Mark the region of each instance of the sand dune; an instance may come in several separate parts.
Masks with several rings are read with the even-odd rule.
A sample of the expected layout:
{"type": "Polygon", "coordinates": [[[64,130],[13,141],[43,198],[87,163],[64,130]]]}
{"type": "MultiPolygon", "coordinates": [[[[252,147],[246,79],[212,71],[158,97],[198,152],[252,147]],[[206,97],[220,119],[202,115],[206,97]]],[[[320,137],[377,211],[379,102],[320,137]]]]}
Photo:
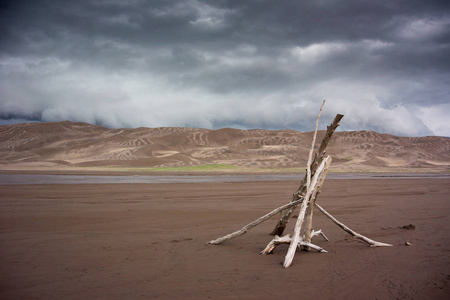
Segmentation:
{"type": "MultiPolygon", "coordinates": [[[[117,166],[124,167],[179,167],[212,164],[221,164],[232,165],[244,168],[301,168],[305,167],[312,136],[311,132],[304,133],[291,130],[243,130],[228,128],[214,130],[172,127],[156,128],[114,129],[83,123],[65,122],[54,123],[37,123],[0,126],[0,169],[8,169],[117,166]]],[[[401,137],[369,131],[352,131],[350,132],[336,132],[327,152],[333,156],[333,168],[341,170],[405,170],[444,171],[450,170],[450,139],[442,137],[401,137]]],[[[325,132],[321,131],[318,138],[318,143],[325,132]]]]}

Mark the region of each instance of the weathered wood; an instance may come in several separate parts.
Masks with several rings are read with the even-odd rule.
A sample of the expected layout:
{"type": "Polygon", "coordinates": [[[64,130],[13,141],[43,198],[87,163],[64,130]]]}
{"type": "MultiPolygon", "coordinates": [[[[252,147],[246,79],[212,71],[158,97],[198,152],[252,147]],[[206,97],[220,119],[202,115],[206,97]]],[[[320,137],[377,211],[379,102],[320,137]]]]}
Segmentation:
{"type": "Polygon", "coordinates": [[[329,241],[329,240],[325,234],[324,234],[322,230],[318,230],[318,231],[313,230],[311,234],[311,238],[315,236],[320,235],[327,241],[329,241]]]}
{"type": "MultiPolygon", "coordinates": [[[[326,151],[328,145],[336,129],[339,125],[343,115],[337,114],[332,123],[327,128],[327,130],[319,148],[316,155],[312,161],[310,170],[312,177],[315,173],[317,168],[321,163],[324,158],[326,151]]],[[[296,206],[293,207],[282,212],[282,215],[273,230],[270,234],[275,235],[281,236],[283,233],[296,206]]],[[[305,174],[303,179],[299,187],[294,195],[293,201],[302,198],[306,194],[307,180],[307,174],[305,174]]]]}
{"type": "MultiPolygon", "coordinates": [[[[312,221],[314,210],[314,205],[317,198],[320,193],[321,189],[322,186],[325,180],[327,172],[328,172],[329,166],[331,163],[331,158],[330,156],[330,160],[328,163],[328,167],[326,168],[325,169],[317,188],[314,194],[311,198],[306,212],[305,221],[305,228],[304,233],[305,239],[304,237],[305,242],[310,243],[312,238],[312,230],[313,226],[312,221]]],[[[306,251],[307,251],[311,250],[307,247],[302,248],[306,251]]]]}
{"type": "MultiPolygon", "coordinates": [[[[305,221],[306,225],[305,232],[305,241],[311,242],[312,219],[313,209],[314,208],[313,203],[315,199],[319,192],[321,184],[323,183],[325,176],[322,176],[323,179],[320,182],[315,194],[311,198],[306,211],[305,221]]],[[[316,140],[319,122],[320,118],[325,102],[324,100],[321,107],[316,121],[315,128],[307,163],[307,168],[306,170],[307,180],[306,184],[307,190],[312,187],[310,185],[311,183],[311,165],[313,157],[314,148],[316,140]]],[[[307,246],[304,250],[308,251],[310,250],[307,246]]]]}
{"type": "Polygon", "coordinates": [[[316,140],[319,122],[320,118],[325,102],[325,100],[323,100],[323,102],[320,108],[318,116],[316,120],[315,128],[312,141],[311,146],[309,153],[307,164],[307,170],[306,168],[307,174],[307,181],[306,186],[309,187],[310,187],[312,175],[311,172],[311,165],[313,158],[314,148],[316,140]]]}
{"type": "MultiPolygon", "coordinates": [[[[260,254],[266,255],[271,254],[276,247],[281,244],[291,244],[292,240],[290,236],[291,235],[287,235],[283,237],[275,236],[269,244],[267,245],[265,249],[260,252],[260,254]]],[[[302,241],[299,241],[297,247],[306,246],[307,246],[316,250],[319,252],[325,253],[328,252],[324,249],[316,245],[302,241]]]]}
{"type": "Polygon", "coordinates": [[[317,169],[316,172],[311,180],[311,185],[307,188],[307,192],[301,205],[300,211],[296,223],[292,237],[292,241],[287,252],[283,266],[286,268],[290,266],[293,260],[296,250],[298,244],[300,239],[301,227],[303,223],[307,207],[313,195],[317,194],[318,184],[322,181],[322,177],[325,176],[331,162],[331,157],[329,156],[324,159],[317,169]]]}
{"type": "Polygon", "coordinates": [[[288,208],[299,204],[304,200],[300,199],[286,204],[275,209],[263,216],[248,224],[241,229],[229,234],[214,240],[209,241],[208,244],[213,244],[217,245],[232,239],[240,236],[244,234],[249,230],[265,221],[271,217],[288,208]]]}
{"type": "Polygon", "coordinates": [[[261,254],[270,254],[279,244],[290,244],[283,265],[285,269],[292,264],[297,248],[303,247],[306,250],[314,249],[320,252],[326,252],[324,249],[311,243],[312,237],[320,235],[327,241],[329,240],[321,230],[315,231],[312,228],[312,220],[314,212],[314,207],[316,207],[336,224],[355,238],[363,241],[372,247],[393,246],[375,241],[355,232],[339,221],[317,204],[316,200],[323,184],[332,160],[330,156],[325,157],[326,149],[334,132],[343,116],[338,114],[333,121],[331,125],[327,127],[327,130],[318,151],[314,155],[314,148],[316,140],[319,122],[325,101],[324,99],[315,125],[315,129],[307,163],[307,168],[303,179],[298,189],[293,195],[291,202],[275,209],[263,216],[248,224],[239,230],[214,240],[209,241],[208,244],[219,244],[245,234],[247,231],[263,222],[278,213],[283,212],[281,217],[272,233],[276,236],[270,241],[261,254]],[[301,205],[292,236],[288,235],[280,237],[285,228],[294,209],[301,205]],[[304,228],[302,233],[302,227],[304,223],[304,228]]]}
{"type": "Polygon", "coordinates": [[[364,236],[352,230],[348,227],[342,223],[340,222],[324,209],[319,205],[320,204],[315,203],[315,206],[326,216],[330,219],[341,228],[355,238],[363,241],[370,245],[370,247],[374,247],[393,246],[390,244],[388,244],[375,241],[364,236]]]}
{"type": "Polygon", "coordinates": [[[290,244],[291,242],[291,238],[289,234],[282,237],[280,237],[276,235],[274,237],[268,244],[268,245],[259,253],[264,255],[271,254],[276,247],[281,244],[290,244]]]}

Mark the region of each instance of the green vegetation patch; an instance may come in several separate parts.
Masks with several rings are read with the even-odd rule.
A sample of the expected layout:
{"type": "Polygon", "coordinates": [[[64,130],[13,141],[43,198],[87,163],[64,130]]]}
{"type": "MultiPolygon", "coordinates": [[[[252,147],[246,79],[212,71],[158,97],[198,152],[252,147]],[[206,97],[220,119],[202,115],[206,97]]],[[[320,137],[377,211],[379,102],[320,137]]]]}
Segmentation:
{"type": "Polygon", "coordinates": [[[350,161],[354,159],[354,157],[352,156],[348,156],[346,157],[340,158],[341,160],[350,161]]]}
{"type": "Polygon", "coordinates": [[[153,172],[220,172],[235,171],[239,171],[243,169],[239,167],[231,165],[219,164],[210,164],[206,165],[189,166],[179,167],[158,167],[144,168],[146,167],[140,168],[121,168],[122,171],[130,171],[153,172]]]}

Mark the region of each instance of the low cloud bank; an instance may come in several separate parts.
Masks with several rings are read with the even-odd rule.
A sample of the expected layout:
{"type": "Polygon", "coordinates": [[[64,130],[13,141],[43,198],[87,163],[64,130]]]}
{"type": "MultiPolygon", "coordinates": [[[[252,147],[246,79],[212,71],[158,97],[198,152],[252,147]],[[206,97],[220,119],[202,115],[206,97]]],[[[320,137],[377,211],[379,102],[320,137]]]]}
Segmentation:
{"type": "Polygon", "coordinates": [[[49,3],[45,1],[11,2],[0,10],[2,42],[0,46],[0,124],[28,121],[81,121],[113,127],[132,127],[183,126],[213,128],[223,127],[312,130],[322,100],[327,99],[322,128],[337,113],[346,114],[340,130],[369,130],[406,136],[441,135],[450,137],[450,42],[450,5],[439,1],[413,2],[401,1],[385,4],[379,1],[315,2],[293,1],[235,1],[206,2],[197,0],[183,1],[80,1],[49,3]]]}

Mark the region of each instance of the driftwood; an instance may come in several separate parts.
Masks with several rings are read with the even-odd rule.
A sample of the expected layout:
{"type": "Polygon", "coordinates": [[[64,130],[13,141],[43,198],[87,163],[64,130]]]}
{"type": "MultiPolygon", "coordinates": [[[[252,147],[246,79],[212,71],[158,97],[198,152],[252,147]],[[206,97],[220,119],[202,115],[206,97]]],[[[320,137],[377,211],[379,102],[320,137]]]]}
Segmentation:
{"type": "Polygon", "coordinates": [[[320,117],[325,103],[325,100],[324,100],[321,107],[316,121],[314,133],[309,154],[307,163],[306,176],[307,180],[306,184],[307,190],[311,187],[311,182],[312,176],[311,167],[316,139],[320,117]]]}
{"type": "Polygon", "coordinates": [[[356,239],[357,239],[361,240],[370,245],[370,247],[374,247],[393,246],[390,244],[388,244],[375,241],[355,232],[348,227],[342,223],[340,222],[324,209],[319,205],[320,204],[315,203],[315,206],[326,216],[341,228],[345,231],[351,235],[356,239]]]}
{"type": "Polygon", "coordinates": [[[224,236],[208,242],[208,244],[213,244],[217,245],[247,233],[247,231],[265,221],[271,217],[288,208],[297,205],[301,203],[303,199],[301,199],[289,203],[275,209],[263,216],[248,224],[241,229],[239,230],[224,236]]]}
{"type": "MultiPolygon", "coordinates": [[[[316,198],[320,191],[321,186],[324,182],[325,176],[321,176],[321,180],[315,190],[313,197],[309,200],[306,212],[305,220],[305,234],[304,234],[306,242],[311,242],[312,220],[314,204],[316,198]]],[[[324,100],[320,109],[319,114],[316,121],[314,133],[311,146],[307,163],[307,183],[306,185],[308,190],[310,187],[312,174],[311,173],[311,166],[317,134],[318,127],[320,118],[325,102],[324,100]]],[[[304,250],[309,250],[309,247],[305,247],[304,250]]]]}
{"type": "MultiPolygon", "coordinates": [[[[276,247],[281,244],[290,244],[292,239],[291,239],[290,235],[287,235],[283,237],[275,236],[272,240],[266,247],[265,249],[260,252],[260,254],[266,255],[271,254],[276,247]]],[[[302,246],[312,248],[318,251],[319,252],[327,252],[326,250],[316,245],[304,241],[300,241],[302,242],[299,242],[298,247],[302,246]]],[[[326,236],[322,231],[323,230],[314,231],[313,229],[311,236],[312,237],[320,235],[327,241],[329,241],[329,240],[326,236]]]]}
{"type": "MultiPolygon", "coordinates": [[[[305,225],[304,236],[305,242],[310,243],[313,236],[313,231],[312,220],[314,209],[314,205],[317,198],[320,192],[320,190],[324,182],[329,168],[329,164],[331,163],[331,158],[330,156],[330,160],[324,172],[325,172],[320,178],[320,180],[316,189],[308,204],[308,207],[306,212],[305,221],[305,225]]],[[[302,248],[306,251],[310,251],[308,247],[306,247],[302,248]]],[[[325,236],[323,238],[327,239],[325,236]]]]}
{"type": "MultiPolygon", "coordinates": [[[[306,243],[310,243],[312,237],[311,232],[312,234],[312,220],[314,209],[314,204],[318,195],[319,195],[321,187],[324,181],[330,165],[331,161],[331,157],[327,157],[329,160],[324,170],[324,174],[320,176],[320,180],[317,186],[314,191],[313,195],[309,201],[306,213],[305,222],[304,238],[306,243]]],[[[320,112],[318,118],[316,122],[315,132],[309,155],[307,167],[307,192],[310,187],[310,181],[308,180],[311,176],[311,167],[312,155],[315,143],[320,115],[320,112]]],[[[308,247],[304,247],[304,250],[308,251],[311,249],[308,247]]],[[[324,102],[321,108],[322,109],[324,102]]],[[[321,157],[321,161],[323,162],[321,157]]]]}
{"type": "Polygon", "coordinates": [[[341,228],[355,238],[363,241],[372,247],[391,246],[392,245],[375,241],[355,232],[335,218],[320,206],[316,201],[332,160],[330,156],[325,157],[326,149],[336,128],[338,127],[343,115],[337,115],[331,125],[327,127],[327,131],[317,152],[313,155],[319,120],[325,100],[320,109],[319,115],[317,119],[312,143],[307,164],[307,168],[306,173],[298,189],[293,195],[291,202],[275,209],[263,216],[248,224],[239,230],[224,236],[208,242],[208,244],[219,244],[247,233],[247,231],[265,221],[271,217],[281,212],[282,215],[272,233],[275,236],[261,252],[261,254],[270,254],[279,244],[289,244],[289,248],[283,266],[286,268],[291,265],[297,249],[301,247],[305,250],[315,249],[320,252],[326,252],[324,249],[311,243],[312,236],[320,235],[327,241],[329,240],[321,230],[313,231],[312,221],[314,206],[323,213],[341,228]],[[299,214],[292,235],[281,236],[295,208],[301,205],[299,214]],[[304,228],[302,233],[302,227],[304,223],[304,228]]]}
{"type": "MultiPolygon", "coordinates": [[[[292,246],[292,238],[289,236],[291,235],[287,235],[283,237],[275,236],[272,240],[266,247],[265,249],[260,252],[260,254],[266,255],[272,253],[273,251],[278,245],[283,244],[291,244],[292,246]]],[[[316,245],[303,241],[299,241],[297,245],[297,247],[306,246],[310,248],[312,248],[320,252],[326,253],[327,251],[324,249],[316,245]]]]}
{"type": "MultiPolygon", "coordinates": [[[[328,145],[334,132],[339,125],[343,115],[337,114],[330,126],[327,127],[327,131],[311,164],[311,177],[315,174],[317,168],[320,164],[324,158],[326,151],[328,145]]],[[[296,206],[293,207],[282,212],[282,215],[279,220],[272,232],[269,234],[281,236],[283,233],[296,206]]],[[[306,173],[297,191],[293,200],[294,201],[298,199],[303,198],[306,193],[308,173],[307,175],[306,173]]]]}
{"type": "Polygon", "coordinates": [[[322,230],[315,231],[313,230],[311,234],[311,238],[317,235],[321,235],[326,241],[329,241],[328,237],[324,234],[322,230]]]}
{"type": "Polygon", "coordinates": [[[285,261],[283,265],[286,268],[290,266],[292,262],[299,242],[303,242],[300,236],[301,232],[301,227],[304,221],[305,214],[307,208],[310,203],[311,199],[317,195],[319,187],[319,183],[324,180],[321,179],[325,177],[331,162],[331,157],[329,156],[323,160],[313,177],[310,184],[307,189],[307,192],[303,201],[301,205],[300,212],[296,222],[293,234],[291,243],[285,258],[285,261]]]}

